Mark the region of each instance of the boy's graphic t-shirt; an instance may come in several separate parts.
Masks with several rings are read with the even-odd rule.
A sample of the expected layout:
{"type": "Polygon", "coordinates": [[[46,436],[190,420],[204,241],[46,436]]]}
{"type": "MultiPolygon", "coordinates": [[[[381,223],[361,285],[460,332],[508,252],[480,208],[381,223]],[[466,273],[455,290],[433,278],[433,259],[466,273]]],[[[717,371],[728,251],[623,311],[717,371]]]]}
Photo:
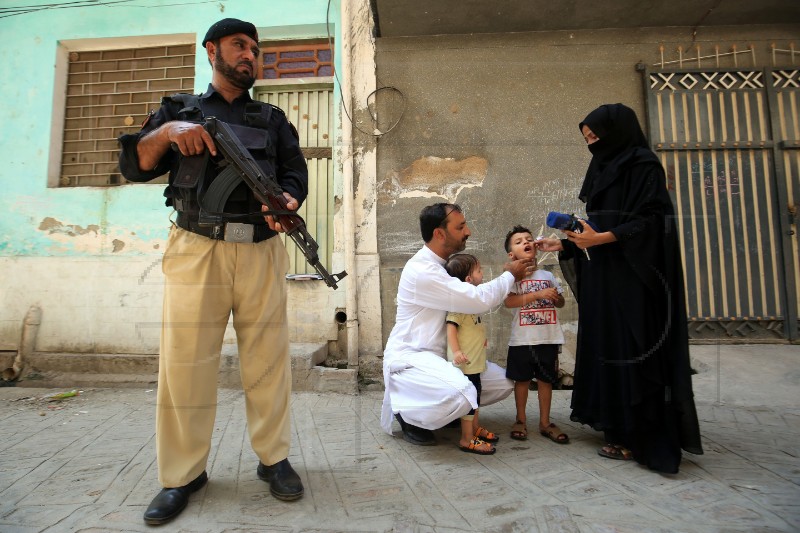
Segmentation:
{"type": "MultiPolygon", "coordinates": [[[[564,344],[563,332],[559,323],[555,306],[553,301],[546,299],[535,301],[515,310],[508,346],[519,346],[545,344],[564,344]]],[[[514,284],[511,294],[525,294],[552,287],[556,288],[561,295],[562,288],[551,272],[539,268],[530,276],[514,284]]]]}

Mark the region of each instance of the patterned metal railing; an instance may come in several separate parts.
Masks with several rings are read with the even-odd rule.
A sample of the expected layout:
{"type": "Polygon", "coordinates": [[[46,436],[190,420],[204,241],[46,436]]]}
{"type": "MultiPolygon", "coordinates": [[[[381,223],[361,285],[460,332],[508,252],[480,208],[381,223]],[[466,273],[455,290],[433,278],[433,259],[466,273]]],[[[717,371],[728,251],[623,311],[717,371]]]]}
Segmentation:
{"type": "Polygon", "coordinates": [[[791,213],[797,196],[800,150],[794,149],[800,136],[798,124],[798,74],[797,70],[717,69],[706,68],[646,72],[650,139],[665,168],[670,192],[675,204],[683,247],[683,265],[687,283],[687,308],[694,338],[784,339],[796,337],[799,300],[798,242],[791,213]]]}

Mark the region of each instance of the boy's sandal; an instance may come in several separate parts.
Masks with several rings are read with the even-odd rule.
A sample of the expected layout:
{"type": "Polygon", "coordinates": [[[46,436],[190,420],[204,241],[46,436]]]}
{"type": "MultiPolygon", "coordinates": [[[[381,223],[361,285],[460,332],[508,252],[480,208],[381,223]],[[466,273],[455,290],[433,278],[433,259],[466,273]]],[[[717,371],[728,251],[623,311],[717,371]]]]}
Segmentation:
{"type": "Polygon", "coordinates": [[[632,452],[628,449],[622,446],[608,443],[598,450],[598,455],[611,459],[620,460],[624,460],[626,461],[632,459],[632,452]]]}
{"type": "Polygon", "coordinates": [[[527,440],[528,433],[526,425],[520,421],[516,421],[512,426],[510,437],[516,440],[527,440]]]}
{"type": "Polygon", "coordinates": [[[463,451],[468,453],[472,453],[482,455],[491,455],[496,452],[496,448],[489,443],[477,438],[474,438],[470,441],[468,446],[461,446],[459,443],[458,447],[463,451]]]}
{"type": "Polygon", "coordinates": [[[489,443],[495,443],[499,441],[499,436],[493,433],[482,427],[479,427],[474,436],[477,439],[479,439],[489,443]]]}
{"type": "Polygon", "coordinates": [[[563,432],[555,423],[551,423],[548,427],[544,429],[540,428],[540,434],[546,437],[552,441],[559,444],[565,444],[569,443],[569,439],[568,435],[563,432]]]}

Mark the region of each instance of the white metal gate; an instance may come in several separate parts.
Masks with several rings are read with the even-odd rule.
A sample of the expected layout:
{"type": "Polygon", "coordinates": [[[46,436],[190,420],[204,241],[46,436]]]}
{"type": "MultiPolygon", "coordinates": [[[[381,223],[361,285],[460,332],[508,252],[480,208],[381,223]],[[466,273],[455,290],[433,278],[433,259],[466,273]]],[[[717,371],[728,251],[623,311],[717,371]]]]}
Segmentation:
{"type": "MultiPolygon", "coordinates": [[[[332,146],[333,142],[333,82],[310,82],[305,78],[300,80],[282,79],[273,81],[260,81],[255,90],[255,98],[280,107],[286,114],[288,119],[298,130],[301,147],[307,162],[309,174],[309,195],[298,213],[305,219],[308,230],[318,243],[320,260],[326,267],[331,268],[331,257],[333,249],[333,226],[334,202],[332,146]]],[[[290,258],[290,274],[314,274],[314,270],[306,261],[302,253],[283,236],[290,258]]]]}

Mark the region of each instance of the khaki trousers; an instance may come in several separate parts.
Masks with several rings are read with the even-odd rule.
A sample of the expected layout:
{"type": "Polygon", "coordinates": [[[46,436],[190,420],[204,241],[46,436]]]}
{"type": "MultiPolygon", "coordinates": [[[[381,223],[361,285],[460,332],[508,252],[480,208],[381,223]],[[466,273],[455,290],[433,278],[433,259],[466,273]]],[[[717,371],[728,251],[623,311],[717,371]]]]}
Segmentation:
{"type": "Polygon", "coordinates": [[[264,464],[271,465],[288,457],[290,441],[289,407],[291,388],[291,375],[286,308],[287,303],[285,275],[288,268],[288,257],[281,239],[273,238],[254,244],[231,243],[209,239],[173,226],[169,235],[162,268],[165,276],[165,285],[157,399],[156,438],[159,481],[166,488],[182,486],[199,476],[206,468],[216,414],[217,386],[221,348],[226,327],[231,311],[236,334],[250,440],[255,453],[264,464]]]}

